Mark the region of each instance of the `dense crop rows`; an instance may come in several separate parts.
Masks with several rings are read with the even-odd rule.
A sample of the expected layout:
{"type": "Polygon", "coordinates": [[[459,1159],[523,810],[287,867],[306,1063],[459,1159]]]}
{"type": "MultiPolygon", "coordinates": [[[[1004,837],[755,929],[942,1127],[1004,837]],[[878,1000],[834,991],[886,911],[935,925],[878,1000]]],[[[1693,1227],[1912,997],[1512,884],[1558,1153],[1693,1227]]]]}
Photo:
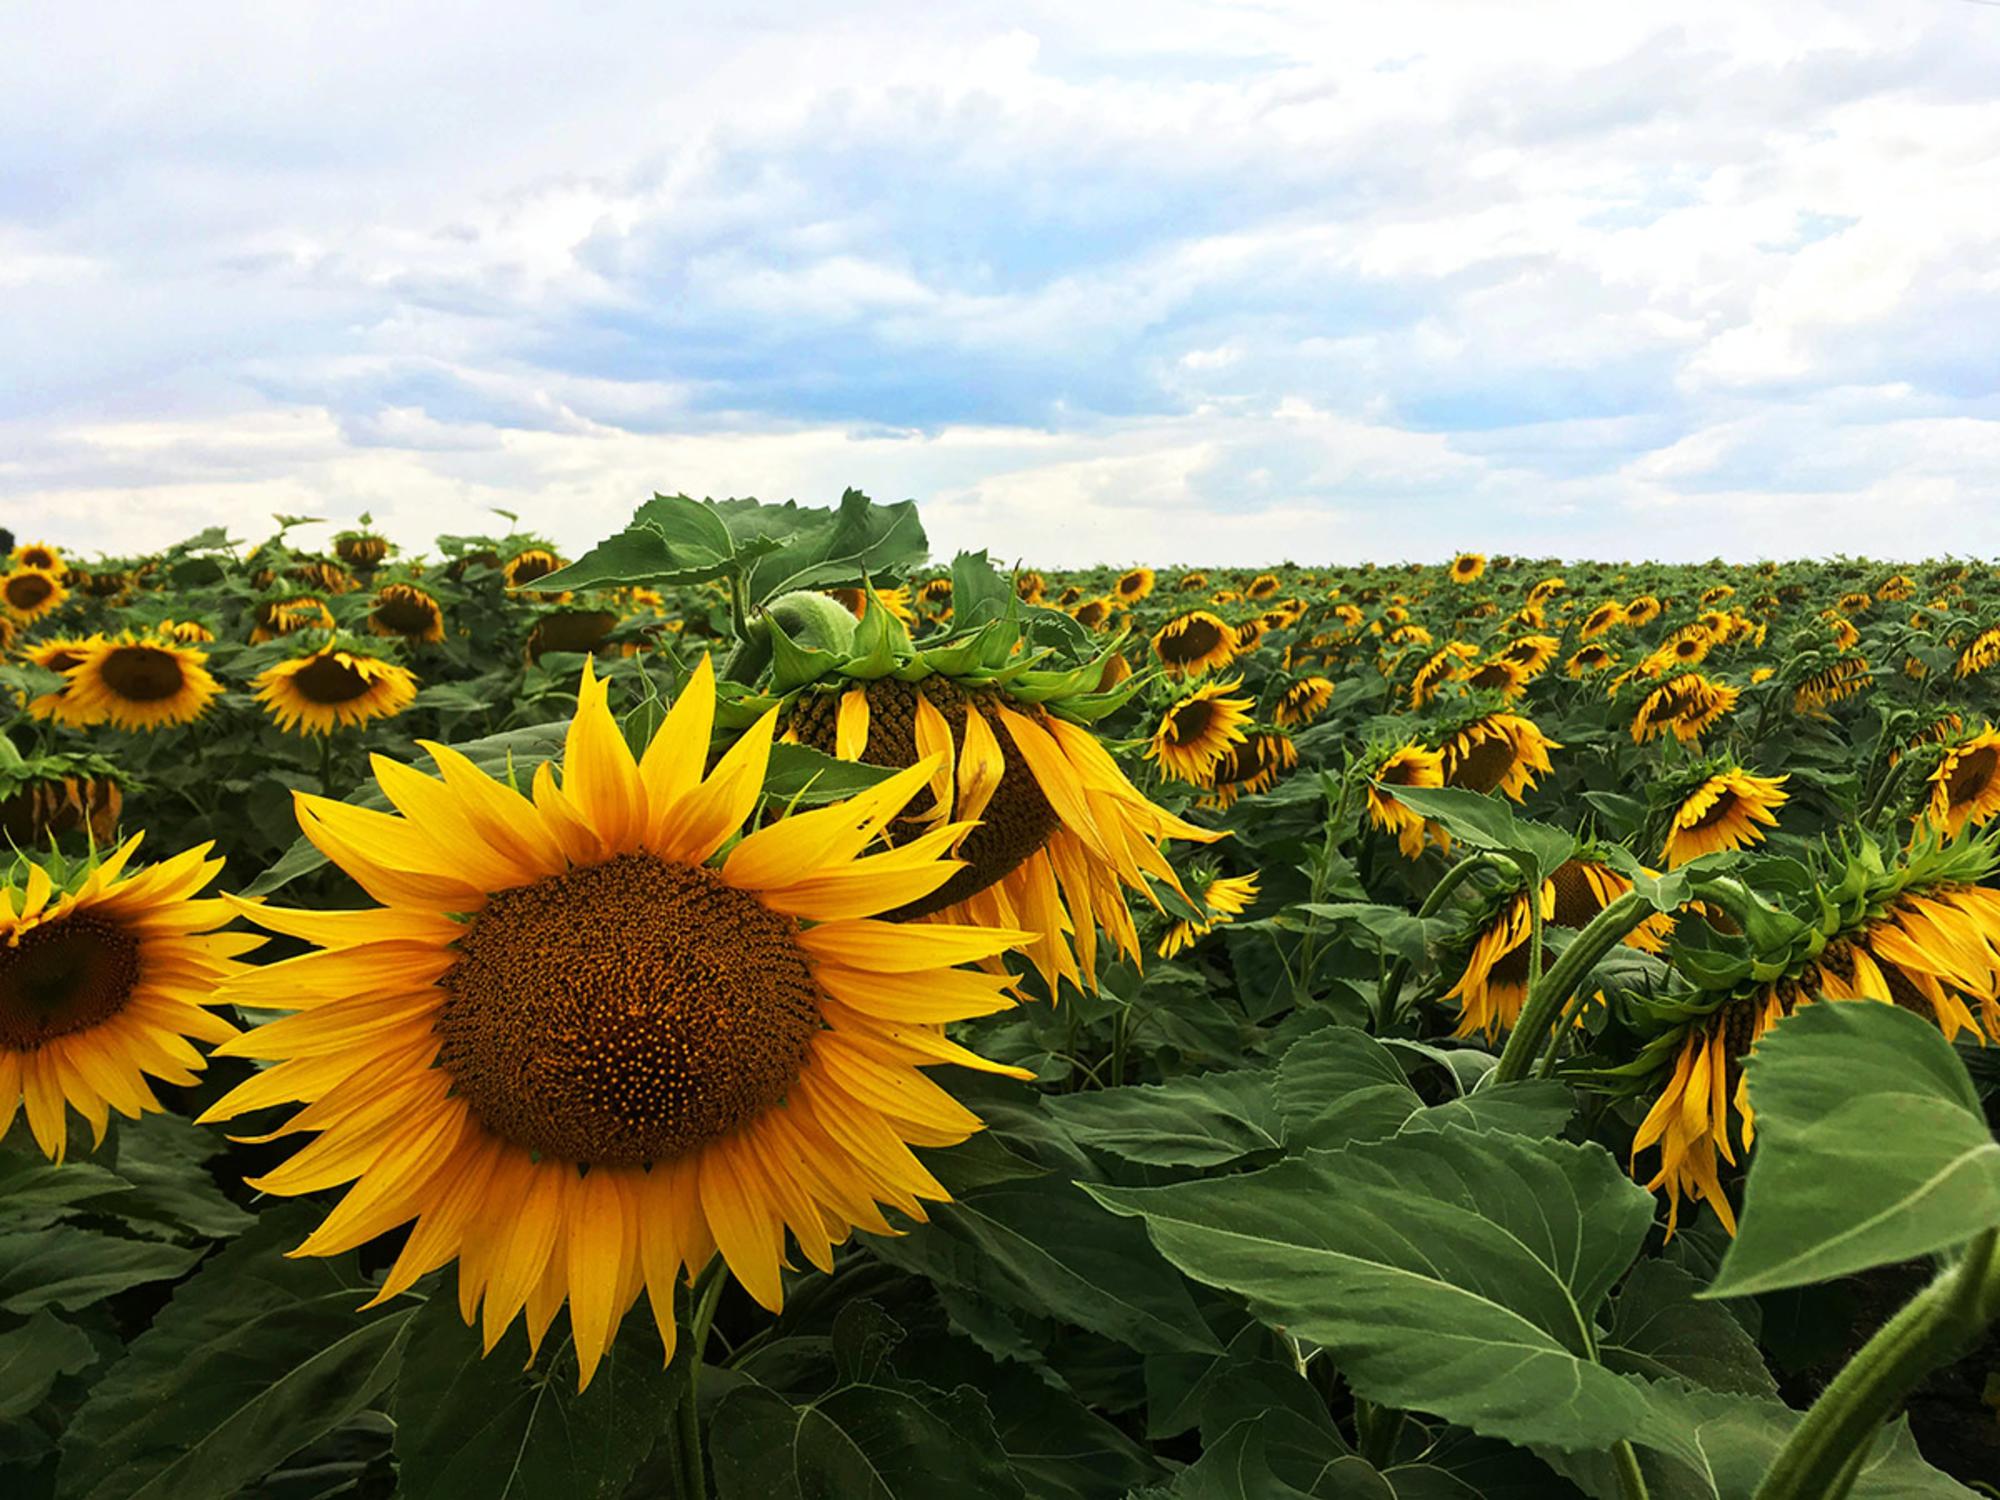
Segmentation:
{"type": "Polygon", "coordinates": [[[2000,575],[1979,564],[1585,564],[1465,555],[1444,566],[1038,571],[973,553],[933,566],[916,512],[850,494],[833,510],[655,498],[624,532],[570,562],[537,537],[450,537],[407,557],[362,526],[320,553],[208,534],[152,557],[84,561],[24,545],[0,582],[0,820],[14,848],[0,935],[0,1493],[76,1497],[572,1495],[1152,1497],[1941,1496],[2000,1492],[2000,1151],[1990,1124],[2000,1026],[2000,575]]]}

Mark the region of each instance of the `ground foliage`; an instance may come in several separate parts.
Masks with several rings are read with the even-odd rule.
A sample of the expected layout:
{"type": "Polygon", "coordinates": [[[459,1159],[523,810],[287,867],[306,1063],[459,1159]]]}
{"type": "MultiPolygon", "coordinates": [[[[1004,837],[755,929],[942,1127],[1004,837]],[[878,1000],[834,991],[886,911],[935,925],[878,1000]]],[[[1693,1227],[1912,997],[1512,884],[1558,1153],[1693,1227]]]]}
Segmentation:
{"type": "MultiPolygon", "coordinates": [[[[368,756],[411,761],[433,739],[523,779],[559,751],[587,649],[641,743],[702,654],[757,653],[763,683],[815,672],[810,632],[745,625],[797,590],[862,589],[849,606],[903,612],[917,646],[947,650],[1000,621],[1052,661],[1099,674],[1079,711],[1156,801],[1230,837],[1177,860],[1188,888],[1141,915],[1145,964],[1102,953],[1095,986],[963,1027],[983,1054],[1032,1069],[1032,1084],[938,1069],[987,1129],[926,1161],[954,1199],[896,1237],[855,1236],[829,1276],[802,1268],[775,1318],[729,1287],[705,1343],[666,1362],[642,1309],[582,1395],[561,1323],[532,1366],[517,1330],[485,1359],[455,1310],[450,1268],[365,1311],[394,1243],[320,1261],[285,1258],[319,1216],[245,1188],[278,1148],[187,1123],[250,1068],[223,1061],[153,1114],[52,1166],[18,1123],[0,1144],[0,1491],[69,1500],[674,1494],[697,1444],[716,1496],[1229,1497],[1622,1496],[1711,1496],[1750,1495],[1830,1376],[1888,1314],[1926,1257],[1953,1263],[2000,1227],[1993,1064],[1977,1024],[1947,1041],[1936,1006],[1785,1004],[1756,1042],[1733,1030],[1710,1097],[1747,1077],[1758,1133],[1717,1164],[1719,1198],[1742,1216],[1734,1239],[1691,1179],[1673,1222],[1634,1141],[1685,1049],[1899,898],[1887,875],[1984,840],[1982,736],[1996,700],[2000,575],[1980,563],[1586,564],[1491,556],[1441,566],[1031,571],[1012,545],[934,565],[915,509],[849,496],[828,509],[656,498],[621,533],[554,575],[510,581],[534,536],[444,537],[422,558],[343,541],[327,555],[209,532],[155,556],[64,561],[65,603],[7,627],[0,802],[17,843],[144,828],[154,857],[213,839],[232,889],[326,907],[362,903],[296,830],[295,790],[375,801],[368,756]],[[1507,1027],[1480,1028],[1462,980],[1510,899],[1580,859],[1616,872],[1667,939],[1588,952],[1580,923],[1536,922],[1524,973],[1575,969],[1576,1023],[1536,1035],[1528,1069],[1500,1065],[1507,1027]],[[192,723],[145,733],[57,724],[27,707],[67,684],[37,644],[189,624],[223,693],[192,723]],[[305,651],[346,645],[408,669],[419,689],[402,711],[323,737],[284,733],[249,691],[258,674],[305,651]],[[1401,746],[1429,754],[1496,713],[1531,721],[1551,760],[1513,799],[1472,779],[1400,796],[1405,838],[1379,816],[1383,766],[1401,746]],[[1689,793],[1730,770],[1788,780],[1762,841],[1659,873],[1689,793]],[[1143,754],[1192,688],[1219,680],[1247,707],[1231,776],[1176,782],[1143,754]],[[1233,649],[1206,678],[1162,673],[1155,636],[1193,609],[1222,619],[1233,649]],[[1643,733],[1652,695],[1693,674],[1728,704],[1707,723],[1643,733]],[[439,640],[371,631],[392,583],[436,602],[439,640]],[[1237,913],[1202,904],[1213,881],[1256,875],[1255,899],[1237,913]],[[253,642],[275,604],[288,628],[253,642]]],[[[1865,1443],[1852,1494],[1905,1497],[2000,1493],[2000,1352],[1974,1340],[1865,1443]]],[[[866,769],[781,746],[773,794],[812,803],[867,784],[866,769]]],[[[1989,881],[1990,861],[1950,867],[1959,884],[1989,881]]]]}

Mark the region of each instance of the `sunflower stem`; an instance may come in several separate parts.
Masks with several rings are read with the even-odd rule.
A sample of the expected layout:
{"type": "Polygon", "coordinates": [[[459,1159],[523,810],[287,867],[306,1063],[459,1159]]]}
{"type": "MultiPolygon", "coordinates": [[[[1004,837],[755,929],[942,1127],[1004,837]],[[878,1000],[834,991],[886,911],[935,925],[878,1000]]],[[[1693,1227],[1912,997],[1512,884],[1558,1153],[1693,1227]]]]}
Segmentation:
{"type": "MultiPolygon", "coordinates": [[[[1644,920],[1652,905],[1636,891],[1628,891],[1603,908],[1581,931],[1538,982],[1531,983],[1528,1000],[1489,1079],[1494,1086],[1521,1079],[1528,1074],[1563,1004],[1598,961],[1644,920]]],[[[1531,915],[1539,919],[1539,899],[1531,907],[1531,915]]],[[[1538,936],[1539,921],[1530,931],[1538,936]]]]}
{"type": "Polygon", "coordinates": [[[1923,1378],[1950,1360],[1988,1327],[2000,1305],[2000,1229],[1988,1229],[1975,1238],[1963,1258],[1905,1304],[1836,1375],[1794,1430],[1761,1481],[1754,1500],[1836,1500],[1848,1493],[1861,1468],[1855,1457],[1871,1449],[1881,1427],[1923,1378]]]}
{"type": "MultiPolygon", "coordinates": [[[[1419,920],[1434,917],[1460,885],[1478,870],[1489,866],[1493,861],[1488,853],[1481,851],[1469,855],[1447,869],[1426,896],[1418,911],[1419,920]]],[[[1395,1021],[1398,1009],[1397,1000],[1411,964],[1407,958],[1399,956],[1390,966],[1378,987],[1375,1030],[1377,1035],[1385,1035],[1395,1021]]]]}
{"type": "Polygon", "coordinates": [[[679,1500],[709,1500],[699,1416],[699,1380],[705,1357],[708,1335],[726,1278],[725,1264],[720,1255],[713,1256],[695,1281],[691,1294],[688,1333],[688,1380],[677,1411],[676,1431],[679,1465],[679,1500]]]}
{"type": "Polygon", "coordinates": [[[1613,1462],[1619,1485],[1621,1500],[1649,1500],[1649,1492],[1636,1453],[1630,1440],[1622,1439],[1611,1449],[1613,1462]]]}

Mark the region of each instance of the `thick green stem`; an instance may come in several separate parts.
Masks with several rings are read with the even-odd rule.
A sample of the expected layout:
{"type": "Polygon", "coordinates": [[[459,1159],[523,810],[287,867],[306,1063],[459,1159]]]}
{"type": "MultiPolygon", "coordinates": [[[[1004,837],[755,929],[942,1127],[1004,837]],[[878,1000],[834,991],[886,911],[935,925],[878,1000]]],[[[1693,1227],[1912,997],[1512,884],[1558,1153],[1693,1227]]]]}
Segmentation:
{"type": "Polygon", "coordinates": [[[2000,1230],[1988,1229],[1973,1241],[1963,1259],[1916,1295],[1847,1363],[1799,1423],[1761,1481],[1754,1500],[1841,1500],[1860,1471],[1854,1456],[1872,1446],[1883,1424],[1928,1373],[1950,1361],[1991,1323],[2000,1305],[2000,1230]]]}
{"type": "Polygon", "coordinates": [[[1904,757],[1889,768],[1861,820],[1864,825],[1872,823],[1888,805],[1891,794],[1899,785],[1910,764],[1909,757],[1904,757]]]}
{"type": "Polygon", "coordinates": [[[1396,1444],[1404,1426],[1405,1416],[1401,1410],[1381,1406],[1357,1396],[1353,1407],[1359,1456],[1378,1469],[1388,1467],[1394,1459],[1396,1444]]]}
{"type": "Polygon", "coordinates": [[[1489,1080],[1496,1085],[1525,1077],[1539,1054],[1552,1024],[1570,994],[1587,975],[1592,967],[1652,911],[1650,903],[1636,891],[1628,891],[1602,909],[1568,946],[1547,973],[1530,987],[1529,997],[1489,1080]]]}
{"type": "MultiPolygon", "coordinates": [[[[1434,917],[1451,896],[1471,875],[1493,863],[1492,855],[1484,852],[1475,852],[1447,869],[1426,896],[1418,912],[1419,919],[1434,917]]],[[[1375,1030],[1377,1035],[1385,1035],[1396,1019],[1397,1001],[1411,965],[1407,958],[1399,956],[1390,966],[1378,987],[1375,1030]]]]}
{"type": "Polygon", "coordinates": [[[1622,1500],[1649,1500],[1649,1492],[1632,1443],[1628,1440],[1621,1440],[1611,1449],[1622,1500]]]}
{"type": "Polygon", "coordinates": [[[709,1500],[699,1416],[699,1387],[709,1332],[719,1298],[727,1279],[723,1260],[718,1255],[709,1262],[695,1282],[690,1298],[690,1315],[687,1337],[688,1379],[677,1413],[676,1443],[679,1466],[679,1500],[709,1500]]]}

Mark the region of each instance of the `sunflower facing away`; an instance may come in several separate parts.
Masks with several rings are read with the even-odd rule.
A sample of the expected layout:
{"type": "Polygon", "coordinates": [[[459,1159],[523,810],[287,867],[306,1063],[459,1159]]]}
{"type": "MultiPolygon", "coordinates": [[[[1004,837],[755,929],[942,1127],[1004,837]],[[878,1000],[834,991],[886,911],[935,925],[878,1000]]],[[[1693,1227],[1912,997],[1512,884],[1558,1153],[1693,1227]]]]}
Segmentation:
{"type": "Polygon", "coordinates": [[[137,834],[80,874],[72,889],[58,890],[42,866],[26,863],[25,874],[0,885],[0,1137],[23,1105],[37,1146],[53,1161],[64,1160],[67,1140],[66,1106],[78,1110],[101,1144],[112,1108],[129,1118],[161,1109],[144,1076],[190,1085],[206,1063],[188,1038],[216,1044],[237,1036],[236,1028],[207,1008],[219,1003],[218,988],[243,968],[235,960],[263,943],[259,936],[215,932],[233,916],[223,900],[195,898],[223,866],[203,845],[136,873],[125,870],[143,837],[137,834]]]}
{"type": "Polygon", "coordinates": [[[523,588],[558,570],[564,565],[562,560],[553,550],[539,546],[530,546],[521,550],[504,564],[503,571],[506,585],[510,590],[523,588]]]}
{"type": "Polygon", "coordinates": [[[1209,795],[1200,800],[1200,806],[1227,810],[1239,797],[1269,790],[1284,774],[1297,766],[1299,758],[1296,746],[1289,736],[1273,730],[1259,729],[1250,732],[1243,742],[1229,747],[1209,771],[1209,795]]]}
{"type": "Polygon", "coordinates": [[[221,686],[205,668],[206,652],[161,638],[126,636],[89,642],[80,660],[64,672],[69,684],[62,694],[62,721],[75,725],[109,724],[122,730],[147,732],[193,721],[201,716],[221,691],[221,686]]]}
{"type": "Polygon", "coordinates": [[[407,669],[368,655],[331,646],[277,664],[260,673],[252,682],[257,697],[282,730],[303,735],[323,735],[401,713],[416,696],[416,679],[407,669]]]}
{"type": "Polygon", "coordinates": [[[1946,748],[1929,780],[1931,791],[1926,810],[1930,823],[1949,837],[1956,837],[1968,823],[1981,828],[2000,813],[2000,735],[1989,722],[1975,736],[1946,748]]]}
{"type": "Polygon", "coordinates": [[[1258,876],[1254,873],[1244,876],[1214,878],[1202,889],[1194,901],[1209,915],[1203,924],[1177,918],[1170,923],[1157,948],[1160,957],[1171,959],[1192,946],[1196,940],[1220,926],[1230,923],[1253,903],[1258,893],[1258,876]]]}
{"type": "Polygon", "coordinates": [[[378,636],[399,638],[412,642],[437,643],[444,639],[443,609],[438,600],[425,590],[411,583],[388,583],[377,591],[367,621],[369,631],[378,636]]]}
{"type": "Polygon", "coordinates": [[[1764,839],[1763,827],[1777,827],[1775,809],[1789,799],[1781,788],[1787,776],[1771,778],[1753,775],[1739,766],[1731,766],[1694,786],[1675,810],[1661,854],[1670,870],[1708,853],[1745,848],[1764,839]]]}
{"type": "Polygon", "coordinates": [[[1146,755],[1157,762],[1165,775],[1196,786],[1209,786],[1212,770],[1233,744],[1241,744],[1246,738],[1244,727],[1251,722],[1252,699],[1226,696],[1240,686],[1240,680],[1204,684],[1176,702],[1163,715],[1146,755]]]}
{"type": "Polygon", "coordinates": [[[1487,560],[1482,554],[1465,553],[1457,556],[1449,566],[1448,577],[1452,583],[1462,585],[1477,581],[1486,572],[1487,560]]]}
{"type": "Polygon", "coordinates": [[[23,624],[31,623],[58,609],[68,599],[68,591],[54,573],[31,567],[21,567],[0,577],[0,606],[12,621],[23,624]]]}
{"type": "Polygon", "coordinates": [[[1175,676],[1196,676],[1226,666],[1236,654],[1234,630],[1225,621],[1210,612],[1197,610],[1179,615],[1167,621],[1151,638],[1152,650],[1168,674],[1175,676]]]}
{"type": "Polygon", "coordinates": [[[770,711],[703,776],[716,700],[706,659],[636,762],[607,706],[607,686],[586,665],[558,776],[544,763],[525,797],[442,745],[426,745],[443,779],[382,759],[375,766],[395,815],[301,795],[298,814],[307,836],[382,905],[358,912],[282,911],[241,903],[258,923],[321,949],[250,973],[228,991],[241,1004],[293,1012],[223,1049],[276,1063],[220,1100],[204,1120],[304,1101],[284,1131],[317,1130],[318,1138],[252,1186],[286,1196],[354,1184],[297,1254],[334,1255],[415,1220],[377,1301],[456,1258],[461,1312],[480,1321],[488,1351],[522,1312],[536,1347],[566,1301],[584,1386],[642,1288],[670,1355],[675,1341],[674,1287],[719,1254],[753,1298],[777,1311],[787,1230],[805,1259],[824,1270],[853,1227],[890,1233],[879,1204],[922,1220],[921,1200],[948,1197],[908,1148],[960,1142],[981,1123],[919,1070],[943,1062],[1009,1073],[946,1039],[944,1023],[1007,1008],[1006,979],[951,967],[992,957],[1026,935],[998,927],[887,924],[876,914],[929,896],[960,868],[946,853],[968,825],[946,823],[892,850],[866,852],[939,766],[930,758],[844,803],[767,823],[732,845],[759,803],[778,712],[770,711]]]}
{"type": "Polygon", "coordinates": [[[1436,788],[1444,785],[1443,756],[1412,740],[1389,751],[1377,764],[1371,776],[1367,796],[1370,821],[1376,828],[1395,835],[1404,858],[1414,859],[1422,854],[1426,840],[1427,820],[1394,798],[1394,787],[1436,788]]]}

